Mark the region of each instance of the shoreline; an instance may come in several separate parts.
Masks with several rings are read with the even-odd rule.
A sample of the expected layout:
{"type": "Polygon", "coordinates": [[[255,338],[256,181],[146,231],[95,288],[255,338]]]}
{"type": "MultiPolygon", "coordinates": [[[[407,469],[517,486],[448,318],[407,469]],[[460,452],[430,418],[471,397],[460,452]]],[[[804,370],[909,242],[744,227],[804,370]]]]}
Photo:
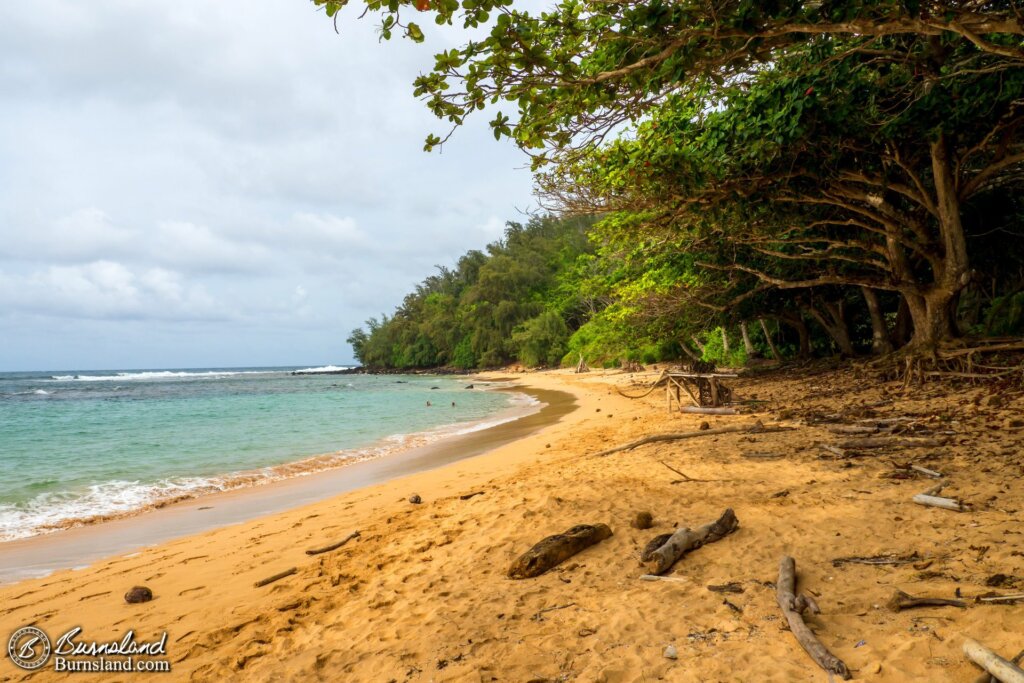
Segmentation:
{"type": "MultiPolygon", "coordinates": [[[[82,569],[94,562],[164,542],[304,506],[333,496],[477,456],[555,423],[574,408],[573,397],[568,393],[509,384],[490,390],[524,394],[539,402],[537,409],[510,417],[497,424],[462,433],[456,432],[425,443],[375,456],[361,458],[324,468],[298,472],[255,484],[171,499],[124,513],[79,521],[70,526],[46,533],[0,543],[0,586],[5,587],[28,579],[41,578],[61,569],[82,569]]],[[[277,466],[283,471],[322,456],[313,457],[277,466]]],[[[511,409],[506,409],[480,421],[485,424],[511,409]]],[[[481,381],[505,384],[502,379],[489,378],[481,381]]]]}
{"type": "MultiPolygon", "coordinates": [[[[917,680],[951,683],[975,678],[978,672],[960,653],[964,638],[974,638],[1007,657],[1019,651],[1023,604],[975,603],[975,597],[1024,589],[1019,547],[1024,491],[1004,484],[1020,476],[1024,430],[1014,426],[1024,405],[1024,390],[1015,391],[1001,405],[980,405],[985,388],[953,392],[938,384],[906,394],[897,382],[866,382],[857,367],[825,374],[793,370],[731,382],[735,396],[759,400],[757,415],[709,416],[668,412],[659,391],[635,401],[618,394],[635,376],[620,372],[560,370],[519,376],[521,384],[574,394],[577,408],[554,424],[478,456],[326,498],[317,502],[106,558],[86,568],[0,586],[0,634],[31,623],[55,638],[77,627],[85,640],[117,641],[130,629],[140,642],[166,638],[171,680],[508,681],[762,681],[780,683],[824,677],[785,627],[774,587],[782,554],[796,558],[799,590],[815,595],[822,613],[808,618],[820,640],[862,680],[887,683],[917,680]],[[955,433],[943,447],[902,446],[894,456],[871,452],[856,458],[822,457],[821,444],[839,439],[818,418],[843,412],[851,425],[864,417],[913,419],[923,432],[955,433]],[[725,508],[734,508],[739,529],[684,556],[669,572],[670,581],[644,581],[638,554],[654,536],[717,519],[725,508]],[[614,534],[534,579],[510,580],[505,573],[511,562],[541,539],[580,524],[608,524],[614,534]],[[954,493],[973,506],[960,514],[914,504],[911,498],[933,482],[904,471],[892,459],[917,461],[948,476],[954,493]],[[961,597],[968,605],[893,612],[885,606],[896,590],[923,597],[961,597]],[[603,457],[594,454],[651,434],[699,431],[703,421],[713,428],[704,438],[655,443],[603,457]],[[756,420],[791,428],[781,432],[719,432],[716,427],[753,426],[756,420]],[[152,589],[152,601],[129,605],[122,596],[135,585],[152,589]],[[905,563],[874,565],[838,559],[913,557],[905,563]],[[640,531],[630,524],[641,510],[653,513],[653,527],[640,531]],[[336,544],[358,531],[360,536],[332,551],[310,556],[306,551],[336,544]],[[714,588],[730,587],[726,601],[714,588]]],[[[0,681],[101,681],[103,675],[19,670],[2,657],[0,681]]],[[[154,680],[142,673],[118,680],[154,680]]]]}

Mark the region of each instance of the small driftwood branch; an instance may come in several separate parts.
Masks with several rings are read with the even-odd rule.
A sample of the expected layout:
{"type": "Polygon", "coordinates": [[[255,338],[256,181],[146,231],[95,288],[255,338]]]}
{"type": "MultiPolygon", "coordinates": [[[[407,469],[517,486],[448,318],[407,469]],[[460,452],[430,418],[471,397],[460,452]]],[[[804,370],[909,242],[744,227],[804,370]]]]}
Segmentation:
{"type": "Polygon", "coordinates": [[[682,406],[679,412],[690,414],[723,415],[737,415],[741,413],[734,408],[724,407],[682,406]]]}
{"type": "Polygon", "coordinates": [[[1024,683],[1024,671],[1013,663],[1003,658],[977,641],[970,639],[966,639],[963,645],[963,653],[976,664],[987,671],[989,675],[993,676],[1003,683],[1024,683]]]}
{"type": "Polygon", "coordinates": [[[980,596],[976,598],[977,602],[989,603],[1010,602],[1014,602],[1024,600],[1024,593],[1015,593],[1017,594],[980,596]]]}
{"type": "Polygon", "coordinates": [[[467,500],[471,499],[476,496],[482,495],[486,492],[483,491],[477,491],[465,494],[459,496],[460,500],[467,500]]]}
{"type": "MultiPolygon", "coordinates": [[[[974,681],[974,683],[1000,683],[999,679],[994,676],[987,671],[974,681]]],[[[1021,650],[1010,662],[1018,667],[1023,658],[1024,660],[1024,650],[1021,650]]]]}
{"type": "Polygon", "coordinates": [[[838,444],[838,447],[846,449],[898,448],[931,447],[938,447],[946,444],[946,439],[885,436],[867,437],[847,440],[838,444]]]}
{"type": "Polygon", "coordinates": [[[639,580],[646,581],[663,581],[674,582],[689,583],[690,579],[683,577],[670,577],[647,574],[639,576],[639,580]]]}
{"type": "Polygon", "coordinates": [[[297,567],[292,567],[288,569],[261,580],[254,583],[254,586],[258,588],[268,585],[279,580],[295,574],[297,571],[297,567]]]}
{"type": "Polygon", "coordinates": [[[317,555],[335,550],[343,546],[353,539],[360,537],[360,532],[357,530],[352,533],[341,541],[320,548],[310,549],[305,551],[307,555],[317,555]]]}
{"type": "Polygon", "coordinates": [[[879,426],[863,425],[826,425],[826,429],[832,433],[841,434],[877,434],[880,430],[879,426]]]}
{"type": "Polygon", "coordinates": [[[780,562],[778,580],[776,584],[778,603],[789,624],[791,632],[810,657],[826,672],[839,676],[845,680],[849,680],[851,675],[845,663],[830,652],[817,638],[804,621],[802,614],[805,610],[817,611],[814,602],[803,595],[797,596],[795,592],[796,582],[795,560],[788,556],[783,556],[780,562]]]}
{"type": "Polygon", "coordinates": [[[890,554],[867,557],[857,556],[842,557],[833,559],[832,562],[833,566],[839,567],[845,564],[859,564],[875,566],[890,565],[900,565],[918,562],[923,558],[915,551],[904,555],[890,554]]]}
{"type": "Polygon", "coordinates": [[[925,475],[933,478],[940,479],[943,477],[942,473],[926,468],[917,465],[911,464],[909,467],[910,469],[925,475]]]}
{"type": "Polygon", "coordinates": [[[735,433],[767,433],[789,431],[791,427],[771,426],[765,426],[758,420],[753,426],[737,425],[692,432],[657,434],[645,437],[638,440],[596,453],[595,456],[606,456],[620,451],[631,450],[645,444],[735,433]]]}
{"type": "Polygon", "coordinates": [[[739,524],[733,510],[730,508],[725,510],[719,519],[704,525],[695,530],[684,528],[679,529],[661,546],[648,554],[645,563],[648,569],[649,573],[657,575],[665,573],[679,559],[688,552],[709,543],[717,541],[735,531],[739,524]]]}
{"type": "Polygon", "coordinates": [[[956,600],[940,598],[920,598],[912,596],[902,591],[897,589],[890,598],[887,603],[888,608],[895,612],[918,607],[937,606],[952,606],[962,608],[967,608],[967,603],[960,600],[956,600]]]}
{"type": "Polygon", "coordinates": [[[612,536],[612,530],[606,524],[576,525],[562,534],[558,534],[544,538],[512,563],[507,573],[509,577],[515,579],[532,578],[540,575],[583,550],[612,536]]]}
{"type": "Polygon", "coordinates": [[[921,505],[935,507],[961,512],[966,510],[965,506],[958,500],[949,498],[925,495],[926,494],[917,494],[912,498],[913,502],[921,505]]]}

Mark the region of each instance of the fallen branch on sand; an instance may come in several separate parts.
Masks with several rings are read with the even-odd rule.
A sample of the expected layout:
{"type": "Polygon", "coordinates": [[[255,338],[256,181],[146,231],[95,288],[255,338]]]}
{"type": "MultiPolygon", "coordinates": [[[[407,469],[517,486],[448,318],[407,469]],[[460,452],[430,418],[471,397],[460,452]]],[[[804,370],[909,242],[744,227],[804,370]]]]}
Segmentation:
{"type": "Polygon", "coordinates": [[[944,497],[940,497],[937,495],[946,485],[941,483],[923,492],[913,496],[912,501],[921,505],[941,508],[961,512],[966,511],[967,507],[960,501],[955,499],[944,497]]]}
{"type": "Polygon", "coordinates": [[[646,444],[734,433],[771,433],[791,430],[791,427],[773,426],[765,426],[758,420],[753,426],[737,425],[692,432],[672,433],[653,435],[619,446],[596,453],[595,456],[606,456],[620,451],[631,450],[646,444]]]}
{"type": "Polygon", "coordinates": [[[915,551],[905,555],[890,554],[867,557],[857,556],[842,557],[833,559],[832,563],[834,567],[839,567],[845,564],[859,564],[875,566],[912,564],[921,560],[921,556],[915,551]]]}
{"type": "Polygon", "coordinates": [[[645,549],[645,563],[650,573],[656,575],[663,574],[679,559],[685,554],[706,544],[720,540],[734,531],[738,528],[738,521],[732,509],[725,510],[719,519],[704,525],[695,530],[684,528],[679,529],[674,533],[657,549],[649,552],[645,549]]]}
{"type": "MultiPolygon", "coordinates": [[[[963,645],[963,653],[976,664],[987,671],[989,675],[1004,683],[1024,683],[1024,671],[1014,663],[1002,658],[993,651],[978,642],[971,639],[966,639],[963,645]]],[[[1024,652],[1023,650],[1015,659],[1019,661],[1024,652]]]]}
{"type": "Polygon", "coordinates": [[[679,409],[681,413],[692,414],[719,415],[737,415],[741,413],[734,408],[726,407],[683,406],[679,409]]]}
{"type": "Polygon", "coordinates": [[[341,547],[348,543],[351,540],[360,537],[360,533],[357,529],[341,541],[319,548],[311,549],[304,551],[308,555],[316,555],[332,551],[341,547]]]}
{"type": "Polygon", "coordinates": [[[612,536],[612,530],[605,524],[578,525],[571,528],[564,533],[550,536],[543,539],[514,561],[507,572],[508,577],[515,579],[532,578],[540,575],[581,551],[612,536]]]}
{"type": "Polygon", "coordinates": [[[851,675],[845,663],[830,652],[817,638],[803,620],[802,612],[809,610],[814,614],[821,613],[813,599],[803,595],[796,595],[795,590],[796,583],[795,560],[788,556],[783,556],[780,562],[778,579],[776,585],[778,603],[789,624],[791,632],[810,657],[826,672],[840,676],[843,680],[849,680],[851,675]]]}
{"type": "Polygon", "coordinates": [[[847,440],[836,445],[841,449],[897,448],[936,447],[946,445],[946,439],[934,438],[919,438],[909,437],[884,436],[880,437],[867,437],[847,440]]]}
{"type": "Polygon", "coordinates": [[[254,586],[258,588],[268,585],[279,580],[295,574],[297,571],[297,567],[292,567],[288,569],[261,580],[254,583],[254,586]]]}
{"type": "Polygon", "coordinates": [[[483,491],[477,491],[461,495],[459,500],[468,500],[476,496],[482,495],[486,492],[483,491]]]}
{"type": "Polygon", "coordinates": [[[912,596],[902,591],[897,589],[890,598],[887,604],[888,608],[895,612],[918,607],[933,606],[952,606],[966,609],[967,605],[964,601],[940,598],[920,598],[912,596]]]}
{"type": "Polygon", "coordinates": [[[1024,600],[1024,593],[1014,593],[1016,594],[1000,595],[990,595],[980,596],[976,598],[976,602],[989,603],[993,603],[1008,602],[1012,603],[1024,600]]]}
{"type": "Polygon", "coordinates": [[[713,480],[695,479],[675,468],[669,465],[665,462],[659,460],[659,462],[671,471],[683,478],[680,480],[672,481],[671,484],[684,483],[704,483],[716,481],[721,481],[719,480],[713,480]]]}

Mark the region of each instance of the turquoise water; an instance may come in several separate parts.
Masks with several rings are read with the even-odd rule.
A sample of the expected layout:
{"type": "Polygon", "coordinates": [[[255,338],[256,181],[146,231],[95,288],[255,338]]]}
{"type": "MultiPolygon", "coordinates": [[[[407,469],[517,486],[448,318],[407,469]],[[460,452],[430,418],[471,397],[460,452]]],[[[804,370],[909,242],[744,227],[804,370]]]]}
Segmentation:
{"type": "Polygon", "coordinates": [[[0,374],[0,541],[21,538],[79,523],[90,518],[121,514],[180,497],[258,484],[392,452],[516,417],[531,400],[523,395],[466,388],[466,378],[318,374],[294,376],[288,367],[158,371],[10,373],[0,374]]]}

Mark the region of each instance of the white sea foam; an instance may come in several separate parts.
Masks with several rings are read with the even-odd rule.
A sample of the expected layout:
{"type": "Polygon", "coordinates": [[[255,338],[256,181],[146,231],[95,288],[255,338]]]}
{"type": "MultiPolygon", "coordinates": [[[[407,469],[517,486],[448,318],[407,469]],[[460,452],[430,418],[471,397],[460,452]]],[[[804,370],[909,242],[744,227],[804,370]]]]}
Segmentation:
{"type": "Polygon", "coordinates": [[[298,461],[252,470],[208,477],[184,477],[148,483],[138,481],[114,480],[92,485],[81,490],[40,494],[23,505],[0,504],[0,542],[40,535],[113,517],[121,516],[175,501],[211,493],[263,485],[275,481],[340,467],[350,463],[374,459],[434,443],[446,438],[474,433],[516,420],[539,410],[545,404],[526,394],[512,393],[509,397],[509,408],[484,419],[445,425],[415,433],[392,434],[369,446],[318,455],[298,461]]]}
{"type": "Polygon", "coordinates": [[[326,365],[328,366],[317,367],[313,367],[296,370],[294,372],[311,374],[320,373],[338,372],[352,369],[351,366],[344,366],[326,365]]]}
{"type": "Polygon", "coordinates": [[[89,381],[93,382],[106,381],[116,381],[176,379],[203,378],[213,378],[244,375],[270,374],[283,371],[277,370],[222,371],[216,370],[198,372],[182,371],[157,371],[121,372],[111,375],[53,375],[50,379],[56,381],[89,381]]]}

